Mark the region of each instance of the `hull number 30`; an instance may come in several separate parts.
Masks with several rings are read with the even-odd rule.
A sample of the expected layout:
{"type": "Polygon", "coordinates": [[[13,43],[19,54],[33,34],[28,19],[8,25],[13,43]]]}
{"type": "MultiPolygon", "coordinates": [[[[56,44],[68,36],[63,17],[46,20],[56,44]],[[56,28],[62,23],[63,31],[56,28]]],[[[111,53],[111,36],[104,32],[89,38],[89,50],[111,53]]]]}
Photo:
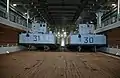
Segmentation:
{"type": "Polygon", "coordinates": [[[84,43],[93,43],[94,41],[93,37],[84,37],[84,43]]]}

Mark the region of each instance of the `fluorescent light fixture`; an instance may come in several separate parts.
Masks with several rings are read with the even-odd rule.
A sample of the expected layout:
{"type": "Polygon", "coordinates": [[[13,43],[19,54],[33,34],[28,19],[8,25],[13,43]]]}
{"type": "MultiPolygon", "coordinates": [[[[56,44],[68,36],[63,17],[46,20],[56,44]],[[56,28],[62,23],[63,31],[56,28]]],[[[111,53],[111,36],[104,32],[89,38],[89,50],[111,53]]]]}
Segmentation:
{"type": "Polygon", "coordinates": [[[33,1],[31,4],[33,5],[33,1]]]}
{"type": "Polygon", "coordinates": [[[68,36],[67,35],[67,32],[64,32],[64,37],[68,36]]]}
{"type": "Polygon", "coordinates": [[[114,7],[118,6],[117,5],[113,3],[112,6],[114,7]]]}
{"type": "Polygon", "coordinates": [[[64,29],[61,30],[64,32],[64,29]]]}
{"type": "Polygon", "coordinates": [[[13,4],[13,6],[17,6],[17,4],[13,4]]]}
{"type": "Polygon", "coordinates": [[[115,6],[117,4],[112,4],[112,6],[115,6]]]}
{"type": "Polygon", "coordinates": [[[25,16],[27,13],[24,13],[25,16]]]}
{"type": "Polygon", "coordinates": [[[90,23],[93,23],[91,20],[90,23]]]}
{"type": "Polygon", "coordinates": [[[36,6],[33,7],[36,8],[36,6]]]}
{"type": "Polygon", "coordinates": [[[61,41],[61,46],[65,46],[65,41],[63,37],[61,41]]]}
{"type": "Polygon", "coordinates": [[[61,37],[63,37],[63,34],[61,34],[61,37]]]}
{"type": "Polygon", "coordinates": [[[57,33],[60,34],[60,32],[57,33]]]}
{"type": "Polygon", "coordinates": [[[66,35],[66,32],[64,32],[64,35],[66,35]]]}

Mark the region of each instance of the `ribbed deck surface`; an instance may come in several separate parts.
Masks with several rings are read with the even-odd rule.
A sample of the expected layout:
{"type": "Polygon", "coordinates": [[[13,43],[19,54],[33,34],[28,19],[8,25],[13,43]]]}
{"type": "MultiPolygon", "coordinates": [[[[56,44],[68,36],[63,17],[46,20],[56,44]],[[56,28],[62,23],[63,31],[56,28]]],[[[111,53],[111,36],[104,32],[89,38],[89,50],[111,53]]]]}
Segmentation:
{"type": "Polygon", "coordinates": [[[120,78],[120,60],[116,58],[105,55],[101,53],[89,53],[91,52],[84,53],[66,52],[38,52],[32,51],[30,52],[21,52],[4,55],[0,55],[0,78],[120,78]]]}

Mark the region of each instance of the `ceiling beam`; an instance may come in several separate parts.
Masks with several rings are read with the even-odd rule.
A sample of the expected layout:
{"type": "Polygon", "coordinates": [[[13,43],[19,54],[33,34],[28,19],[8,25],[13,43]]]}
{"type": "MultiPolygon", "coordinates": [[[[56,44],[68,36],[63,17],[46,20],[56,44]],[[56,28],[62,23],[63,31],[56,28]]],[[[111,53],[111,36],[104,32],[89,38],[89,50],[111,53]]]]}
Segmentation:
{"type": "MultiPolygon", "coordinates": [[[[66,3],[68,4],[56,3],[48,3],[44,1],[45,2],[34,3],[34,5],[39,6],[41,5],[39,4],[45,4],[45,6],[78,6],[82,4],[80,3],[76,4],[72,3],[74,4],[70,4],[66,3]]],[[[23,5],[30,5],[31,2],[32,4],[32,1],[17,1],[13,0],[15,1],[10,1],[14,4],[23,5]]]]}
{"type": "Polygon", "coordinates": [[[48,20],[48,23],[49,21],[52,25],[54,22],[54,21],[52,17],[48,12],[48,11],[47,7],[45,10],[44,8],[44,14],[48,20]]]}
{"type": "Polygon", "coordinates": [[[52,10],[58,11],[62,11],[60,10],[65,11],[76,11],[76,9],[74,8],[48,8],[49,11],[54,11],[52,10]]]}
{"type": "Polygon", "coordinates": [[[66,19],[68,20],[60,19],[54,19],[56,23],[57,20],[57,22],[61,22],[72,21],[72,19],[66,19]]]}
{"type": "Polygon", "coordinates": [[[59,4],[55,3],[52,4],[53,3],[51,3],[46,5],[49,6],[78,6],[82,4],[78,3],[80,4],[65,4],[57,3],[59,4]]]}
{"type": "Polygon", "coordinates": [[[60,15],[65,14],[69,14],[67,15],[71,14],[75,14],[75,12],[49,12],[49,14],[62,14],[60,15]]]}
{"type": "Polygon", "coordinates": [[[67,17],[63,16],[59,16],[57,17],[52,17],[55,18],[74,18],[72,17],[67,17]]]}
{"type": "Polygon", "coordinates": [[[76,12],[74,18],[72,20],[74,23],[76,21],[84,9],[87,5],[88,4],[88,0],[82,0],[82,4],[83,5],[79,6],[79,10],[76,10],[76,12]]]}
{"type": "Polygon", "coordinates": [[[60,16],[69,17],[74,17],[74,15],[50,15],[53,17],[62,17],[60,16]]]}

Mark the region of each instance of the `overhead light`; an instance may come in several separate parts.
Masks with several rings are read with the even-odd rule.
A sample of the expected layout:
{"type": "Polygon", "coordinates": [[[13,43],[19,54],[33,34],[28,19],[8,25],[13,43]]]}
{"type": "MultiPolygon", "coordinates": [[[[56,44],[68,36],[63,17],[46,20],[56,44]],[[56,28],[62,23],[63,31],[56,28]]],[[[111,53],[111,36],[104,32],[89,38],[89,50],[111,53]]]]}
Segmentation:
{"type": "Polygon", "coordinates": [[[66,35],[66,32],[64,32],[64,35],[66,35]]]}
{"type": "Polygon", "coordinates": [[[17,4],[13,4],[13,6],[17,6],[17,4]]]}
{"type": "Polygon", "coordinates": [[[36,6],[33,7],[36,8],[36,6]]]}
{"type": "Polygon", "coordinates": [[[24,15],[27,15],[27,13],[24,13],[24,15]]]}
{"type": "Polygon", "coordinates": [[[93,23],[91,20],[90,23],[93,23]]]}
{"type": "Polygon", "coordinates": [[[58,32],[58,36],[60,33],[61,32],[58,32]]]}
{"type": "Polygon", "coordinates": [[[31,4],[33,5],[33,1],[31,4]]]}
{"type": "Polygon", "coordinates": [[[61,34],[61,37],[63,37],[63,34],[61,34]]]}
{"type": "Polygon", "coordinates": [[[114,7],[118,6],[117,5],[113,3],[112,6],[114,7]]]}
{"type": "Polygon", "coordinates": [[[67,33],[68,32],[64,32],[64,36],[66,37],[67,33]]]}
{"type": "Polygon", "coordinates": [[[64,32],[64,29],[61,30],[64,32]]]}
{"type": "Polygon", "coordinates": [[[115,6],[117,4],[112,4],[112,6],[115,6]]]}
{"type": "Polygon", "coordinates": [[[56,34],[57,37],[60,37],[60,34],[56,34]]]}
{"type": "Polygon", "coordinates": [[[92,7],[89,8],[92,9],[92,7]]]}

